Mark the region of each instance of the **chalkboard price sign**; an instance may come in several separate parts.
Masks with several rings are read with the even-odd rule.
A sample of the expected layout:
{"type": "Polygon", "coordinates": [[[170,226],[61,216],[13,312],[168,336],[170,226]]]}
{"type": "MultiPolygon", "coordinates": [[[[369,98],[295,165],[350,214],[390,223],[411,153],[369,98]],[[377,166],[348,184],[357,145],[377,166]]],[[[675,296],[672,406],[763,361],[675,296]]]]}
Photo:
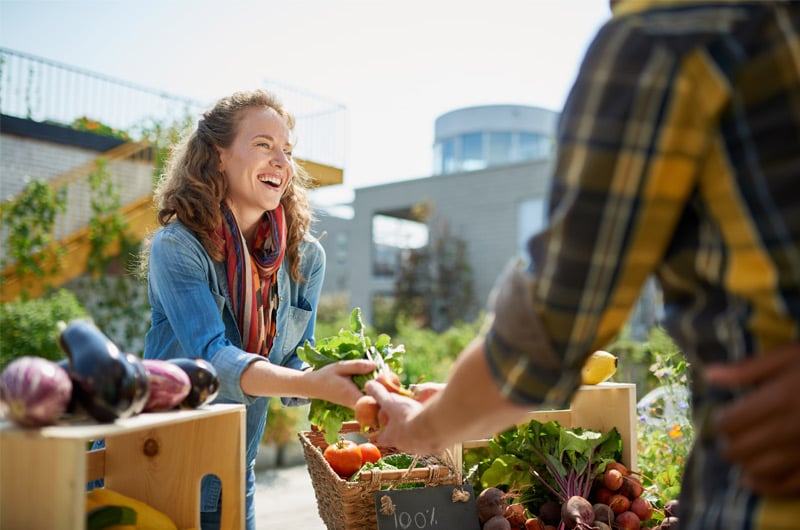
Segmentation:
{"type": "Polygon", "coordinates": [[[393,490],[381,490],[374,493],[378,530],[480,530],[474,493],[472,486],[466,485],[443,486],[393,490]]]}

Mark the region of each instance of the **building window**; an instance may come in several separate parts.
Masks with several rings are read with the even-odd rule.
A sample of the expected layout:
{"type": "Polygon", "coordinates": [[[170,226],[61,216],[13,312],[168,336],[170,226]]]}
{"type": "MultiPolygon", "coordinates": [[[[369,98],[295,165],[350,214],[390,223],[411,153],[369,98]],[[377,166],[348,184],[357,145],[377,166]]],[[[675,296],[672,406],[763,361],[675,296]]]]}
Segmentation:
{"type": "Polygon", "coordinates": [[[509,132],[493,132],[488,134],[488,166],[506,164],[512,161],[512,134],[509,132]]]}
{"type": "Polygon", "coordinates": [[[378,276],[394,276],[398,269],[403,249],[412,249],[424,247],[428,244],[428,228],[425,224],[407,219],[379,214],[372,217],[372,233],[373,275],[378,276]]]}
{"type": "Polygon", "coordinates": [[[459,169],[458,161],[456,151],[456,139],[447,139],[442,145],[442,163],[441,170],[444,174],[449,173],[457,172],[459,169]]]}
{"type": "Polygon", "coordinates": [[[465,171],[471,171],[485,168],[487,165],[484,154],[483,143],[483,133],[464,134],[461,138],[462,142],[461,157],[461,169],[465,171]]]}
{"type": "Polygon", "coordinates": [[[525,160],[546,158],[551,155],[552,145],[550,138],[544,135],[531,133],[519,133],[519,148],[520,160],[525,160]]]}
{"type": "Polygon", "coordinates": [[[496,131],[485,133],[478,132],[466,134],[442,141],[434,146],[434,174],[450,174],[455,172],[481,170],[488,167],[523,161],[549,158],[552,154],[553,148],[553,143],[550,137],[543,134],[533,133],[496,131]]]}

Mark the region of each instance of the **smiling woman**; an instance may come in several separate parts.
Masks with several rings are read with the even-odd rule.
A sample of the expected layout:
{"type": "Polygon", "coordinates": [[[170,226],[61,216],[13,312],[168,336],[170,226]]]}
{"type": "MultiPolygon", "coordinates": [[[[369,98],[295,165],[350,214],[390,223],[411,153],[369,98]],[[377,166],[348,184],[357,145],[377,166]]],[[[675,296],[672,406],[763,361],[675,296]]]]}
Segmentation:
{"type": "MultiPolygon", "coordinates": [[[[157,191],[159,230],[152,238],[146,262],[153,322],[145,340],[145,357],[155,359],[201,357],[215,366],[221,382],[218,402],[246,404],[246,517],[248,530],[255,527],[254,494],[255,490],[254,465],[264,429],[270,396],[284,396],[284,404],[301,404],[296,398],[319,398],[352,408],[361,394],[350,376],[371,371],[375,366],[369,361],[345,361],[312,371],[297,357],[296,348],[308,341],[313,344],[317,307],[324,275],[325,255],[321,244],[309,234],[311,214],[307,199],[308,176],[292,159],[294,120],[272,93],[258,90],[235,93],[220,100],[199,121],[196,129],[173,152],[165,177],[157,191]]],[[[220,504],[222,486],[217,477],[207,476],[202,480],[201,520],[203,530],[224,527],[220,504]]]]}

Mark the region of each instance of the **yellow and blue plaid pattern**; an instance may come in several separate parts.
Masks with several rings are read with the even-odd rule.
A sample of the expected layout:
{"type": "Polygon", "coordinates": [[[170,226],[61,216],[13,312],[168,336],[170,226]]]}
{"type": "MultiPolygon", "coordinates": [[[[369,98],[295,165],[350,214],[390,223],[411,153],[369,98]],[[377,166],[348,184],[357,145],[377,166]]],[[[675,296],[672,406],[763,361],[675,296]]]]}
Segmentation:
{"type": "MultiPolygon", "coordinates": [[[[697,370],[710,361],[734,360],[798,340],[800,313],[800,4],[794,2],[631,2],[619,4],[616,15],[601,29],[588,50],[561,117],[547,228],[529,240],[530,265],[512,270],[500,284],[493,325],[487,337],[486,360],[508,398],[519,403],[565,406],[580,381],[580,368],[587,356],[611,342],[627,321],[648,276],[656,275],[664,294],[665,326],[697,370]]],[[[777,502],[756,498],[736,487],[736,471],[720,459],[713,437],[700,437],[684,479],[681,528],[720,530],[798,528],[800,500],[777,502]]],[[[719,403],[733,398],[706,388],[698,375],[692,387],[695,415],[699,423],[719,403]]]]}

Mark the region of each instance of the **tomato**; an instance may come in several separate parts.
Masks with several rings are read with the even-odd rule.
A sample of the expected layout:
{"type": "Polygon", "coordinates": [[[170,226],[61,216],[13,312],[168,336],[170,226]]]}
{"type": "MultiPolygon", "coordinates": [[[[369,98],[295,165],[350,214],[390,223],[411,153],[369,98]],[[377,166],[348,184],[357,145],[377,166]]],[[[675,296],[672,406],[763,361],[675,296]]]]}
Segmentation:
{"type": "Polygon", "coordinates": [[[378,447],[372,443],[368,442],[365,442],[358,445],[361,451],[363,462],[365,463],[369,462],[374,463],[378,461],[382,456],[380,451],[378,447]]]}
{"type": "Polygon", "coordinates": [[[337,474],[342,477],[350,477],[361,468],[363,462],[360,448],[355,442],[341,438],[338,442],[330,445],[323,451],[323,456],[337,474]]]}

